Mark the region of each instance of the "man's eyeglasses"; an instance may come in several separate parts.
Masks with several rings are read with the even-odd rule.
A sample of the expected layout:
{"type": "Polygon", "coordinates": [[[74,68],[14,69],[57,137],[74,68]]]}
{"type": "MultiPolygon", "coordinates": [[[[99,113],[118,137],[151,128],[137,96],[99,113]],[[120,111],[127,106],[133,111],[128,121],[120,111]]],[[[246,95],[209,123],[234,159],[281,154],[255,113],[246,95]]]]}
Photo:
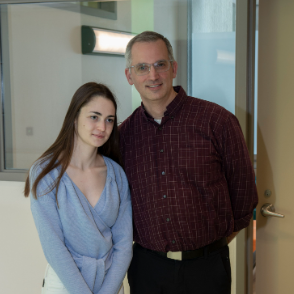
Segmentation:
{"type": "Polygon", "coordinates": [[[174,62],[171,60],[161,60],[152,64],[144,63],[140,63],[133,66],[129,67],[129,69],[134,68],[135,73],[139,76],[146,75],[150,72],[151,68],[151,66],[153,66],[156,72],[160,73],[161,72],[165,72],[169,70],[170,68],[171,62],[174,62]]]}

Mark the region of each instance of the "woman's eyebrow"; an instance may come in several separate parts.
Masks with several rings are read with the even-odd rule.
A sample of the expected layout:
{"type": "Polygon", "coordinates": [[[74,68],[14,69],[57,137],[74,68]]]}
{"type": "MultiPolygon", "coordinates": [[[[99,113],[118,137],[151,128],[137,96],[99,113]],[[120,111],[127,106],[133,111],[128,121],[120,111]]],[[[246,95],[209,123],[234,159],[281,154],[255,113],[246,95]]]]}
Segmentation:
{"type": "MultiPolygon", "coordinates": [[[[90,111],[90,112],[100,116],[102,116],[102,114],[96,111],[90,111]]],[[[109,115],[106,117],[115,117],[115,115],[109,115]]]]}
{"type": "Polygon", "coordinates": [[[102,114],[98,112],[94,111],[90,111],[90,112],[101,116],[102,114]]]}

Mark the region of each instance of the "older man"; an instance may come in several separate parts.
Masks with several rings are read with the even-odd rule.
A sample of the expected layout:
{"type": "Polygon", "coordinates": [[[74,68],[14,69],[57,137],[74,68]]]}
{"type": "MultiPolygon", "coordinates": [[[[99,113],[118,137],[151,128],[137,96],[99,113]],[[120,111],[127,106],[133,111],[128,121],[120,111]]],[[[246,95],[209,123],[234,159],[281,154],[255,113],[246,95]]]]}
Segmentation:
{"type": "Polygon", "coordinates": [[[231,290],[231,278],[228,243],[238,232],[249,224],[253,210],[257,204],[257,196],[254,173],[239,123],[235,116],[219,105],[199,99],[187,96],[183,88],[179,86],[173,88],[172,83],[177,73],[178,65],[174,58],[170,42],[160,34],[146,31],[136,36],[128,44],[126,53],[127,65],[125,74],[130,85],[134,85],[140,94],[143,103],[120,125],[120,140],[123,163],[130,185],[133,208],[134,232],[134,253],[128,276],[132,294],[147,294],[172,293],[199,294],[205,293],[214,294],[228,294],[231,290]]]}

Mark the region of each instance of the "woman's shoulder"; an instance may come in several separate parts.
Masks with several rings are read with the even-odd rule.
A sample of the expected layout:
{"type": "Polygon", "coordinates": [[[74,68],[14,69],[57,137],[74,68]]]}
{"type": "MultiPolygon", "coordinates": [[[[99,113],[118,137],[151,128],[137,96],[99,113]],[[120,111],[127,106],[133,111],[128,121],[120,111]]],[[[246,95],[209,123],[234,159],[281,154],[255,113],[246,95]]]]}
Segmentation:
{"type": "Polygon", "coordinates": [[[103,154],[103,158],[107,167],[110,165],[114,170],[120,170],[118,171],[122,170],[123,171],[122,167],[115,161],[109,157],[108,157],[104,155],[103,154]]]}
{"type": "MultiPolygon", "coordinates": [[[[46,168],[50,162],[50,159],[46,159],[42,158],[44,159],[39,159],[34,163],[30,169],[29,173],[30,177],[31,185],[33,184],[46,168]]],[[[47,173],[43,175],[38,184],[38,188],[44,188],[50,186],[51,188],[52,184],[54,186],[57,179],[60,173],[59,167],[55,167],[47,173]]]]}
{"type": "Polygon", "coordinates": [[[124,180],[126,180],[126,175],[123,169],[117,162],[110,158],[106,156],[103,156],[104,160],[108,170],[108,175],[114,177],[116,180],[118,176],[124,180]]]}

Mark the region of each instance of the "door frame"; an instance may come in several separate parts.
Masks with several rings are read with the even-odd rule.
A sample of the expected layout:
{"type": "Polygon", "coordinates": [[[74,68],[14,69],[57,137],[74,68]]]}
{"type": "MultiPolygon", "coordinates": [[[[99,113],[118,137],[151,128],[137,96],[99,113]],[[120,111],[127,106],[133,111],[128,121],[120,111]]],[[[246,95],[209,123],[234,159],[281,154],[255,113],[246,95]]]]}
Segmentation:
{"type": "MultiPolygon", "coordinates": [[[[236,0],[236,83],[235,114],[239,121],[245,138],[252,164],[254,165],[254,109],[255,69],[255,42],[256,20],[256,0],[236,0]]],[[[253,219],[251,219],[249,226],[240,232],[236,238],[236,293],[253,294],[253,219]]]]}

